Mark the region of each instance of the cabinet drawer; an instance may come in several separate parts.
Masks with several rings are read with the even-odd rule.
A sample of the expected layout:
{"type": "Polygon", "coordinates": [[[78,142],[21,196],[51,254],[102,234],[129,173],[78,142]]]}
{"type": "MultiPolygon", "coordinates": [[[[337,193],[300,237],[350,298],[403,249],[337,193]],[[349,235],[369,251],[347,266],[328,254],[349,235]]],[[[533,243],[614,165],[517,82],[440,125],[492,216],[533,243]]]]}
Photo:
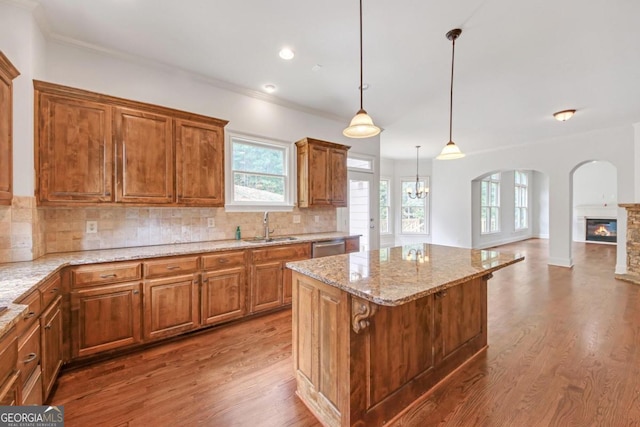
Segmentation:
{"type": "Polygon", "coordinates": [[[359,242],[360,238],[358,237],[352,237],[350,238],[346,238],[345,241],[345,252],[348,253],[354,252],[358,252],[360,251],[359,242]]]}
{"type": "Polygon", "coordinates": [[[18,352],[18,359],[17,368],[21,373],[22,383],[27,380],[38,365],[40,361],[41,352],[40,349],[40,327],[39,323],[35,323],[33,327],[27,331],[28,332],[18,338],[18,343],[19,347],[18,352]]]}
{"type": "Polygon", "coordinates": [[[190,273],[198,271],[198,259],[197,255],[192,257],[178,257],[153,261],[144,262],[144,272],[146,278],[161,277],[170,275],[190,273]]]}
{"type": "Polygon", "coordinates": [[[41,370],[39,366],[38,366],[34,373],[29,377],[24,386],[22,392],[22,401],[21,405],[42,405],[43,403],[41,370]]]}
{"type": "Polygon", "coordinates": [[[16,326],[18,335],[22,335],[37,319],[40,315],[41,311],[41,302],[40,291],[36,289],[36,290],[32,292],[26,297],[17,302],[20,304],[23,304],[28,306],[27,310],[21,317],[16,326]]]}
{"type": "Polygon", "coordinates": [[[71,279],[73,286],[77,288],[82,287],[115,283],[127,281],[141,280],[142,274],[141,264],[137,262],[134,263],[118,263],[91,265],[79,267],[72,270],[71,275],[71,279]]]}
{"type": "Polygon", "coordinates": [[[0,384],[2,384],[16,371],[16,367],[18,355],[17,337],[15,328],[13,328],[0,339],[0,384]]]}
{"type": "Polygon", "coordinates": [[[303,259],[310,258],[311,252],[311,247],[309,243],[304,244],[297,244],[278,247],[273,247],[261,249],[256,249],[252,251],[252,258],[253,262],[270,261],[288,261],[296,259],[303,259]]]}
{"type": "Polygon", "coordinates": [[[42,309],[46,308],[51,302],[61,294],[61,280],[60,275],[58,272],[55,276],[47,280],[44,284],[40,286],[40,290],[42,295],[42,309]]]}
{"type": "Polygon", "coordinates": [[[234,252],[226,252],[202,256],[204,270],[218,270],[236,267],[245,267],[245,251],[236,251],[234,252]]]}

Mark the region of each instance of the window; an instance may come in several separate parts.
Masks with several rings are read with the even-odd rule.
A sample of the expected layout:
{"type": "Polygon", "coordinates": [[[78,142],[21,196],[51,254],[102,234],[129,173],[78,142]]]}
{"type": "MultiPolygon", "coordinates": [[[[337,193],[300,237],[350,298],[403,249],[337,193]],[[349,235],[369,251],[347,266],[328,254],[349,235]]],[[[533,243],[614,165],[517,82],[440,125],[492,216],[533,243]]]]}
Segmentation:
{"type": "Polygon", "coordinates": [[[390,219],[390,179],[380,179],[380,189],[379,193],[380,203],[380,234],[391,234],[390,219]]]}
{"type": "Polygon", "coordinates": [[[495,233],[500,231],[500,172],[486,177],[481,182],[481,234],[495,233]]]}
{"type": "Polygon", "coordinates": [[[290,145],[274,141],[232,135],[229,139],[229,170],[227,182],[227,205],[263,207],[292,206],[289,171],[293,169],[290,164],[290,145]]]}
{"type": "Polygon", "coordinates": [[[528,229],[528,176],[525,172],[515,171],[514,181],[515,191],[515,230],[528,229]]]}
{"type": "MultiPolygon", "coordinates": [[[[402,199],[401,208],[401,233],[406,234],[427,234],[427,225],[428,217],[427,202],[428,196],[421,199],[413,199],[408,196],[408,190],[411,189],[415,195],[415,180],[403,180],[401,184],[401,195],[402,199]]],[[[428,178],[419,180],[425,189],[429,187],[428,178]]]]}
{"type": "Polygon", "coordinates": [[[347,168],[350,170],[366,172],[374,172],[374,157],[362,154],[350,153],[349,152],[347,160],[347,168]]]}

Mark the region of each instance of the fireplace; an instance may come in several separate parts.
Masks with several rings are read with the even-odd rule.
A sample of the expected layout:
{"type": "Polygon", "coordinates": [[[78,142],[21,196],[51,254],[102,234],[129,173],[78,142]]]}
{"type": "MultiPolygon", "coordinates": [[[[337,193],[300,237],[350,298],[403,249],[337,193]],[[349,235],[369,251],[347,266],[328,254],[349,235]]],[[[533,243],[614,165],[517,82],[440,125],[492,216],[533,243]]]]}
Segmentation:
{"type": "Polygon", "coordinates": [[[586,241],[605,242],[617,242],[617,219],[591,218],[586,218],[586,241]]]}

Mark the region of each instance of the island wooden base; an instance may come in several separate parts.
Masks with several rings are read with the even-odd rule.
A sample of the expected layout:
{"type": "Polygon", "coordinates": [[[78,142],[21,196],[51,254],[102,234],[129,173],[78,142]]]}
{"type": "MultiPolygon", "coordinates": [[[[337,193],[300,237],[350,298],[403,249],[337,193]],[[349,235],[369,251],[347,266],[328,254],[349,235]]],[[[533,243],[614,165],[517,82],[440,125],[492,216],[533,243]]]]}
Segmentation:
{"type": "Polygon", "coordinates": [[[473,279],[448,289],[399,306],[382,306],[361,299],[341,290],[294,271],[293,276],[293,356],[298,395],[325,426],[380,426],[386,424],[414,403],[440,381],[487,346],[487,277],[473,279]]]}

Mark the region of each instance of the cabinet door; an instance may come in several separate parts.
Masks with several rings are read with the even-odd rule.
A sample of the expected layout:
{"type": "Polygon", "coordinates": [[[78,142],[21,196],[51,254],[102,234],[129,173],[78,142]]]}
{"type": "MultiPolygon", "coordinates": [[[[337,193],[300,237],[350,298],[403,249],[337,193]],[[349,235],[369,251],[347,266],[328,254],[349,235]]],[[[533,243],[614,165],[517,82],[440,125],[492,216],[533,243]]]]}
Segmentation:
{"type": "Polygon", "coordinates": [[[252,267],[251,290],[251,305],[250,310],[252,313],[275,308],[281,305],[282,297],[283,282],[282,278],[283,272],[282,262],[275,261],[256,264],[252,267]]]}
{"type": "Polygon", "coordinates": [[[331,202],[333,206],[340,207],[347,207],[347,154],[346,150],[332,149],[330,151],[330,161],[331,177],[330,181],[331,185],[331,202]]]}
{"type": "MultiPolygon", "coordinates": [[[[292,270],[285,267],[286,261],[283,265],[283,287],[282,304],[288,304],[292,303],[292,270]]],[[[305,254],[299,257],[295,257],[287,261],[295,261],[309,259],[311,255],[305,254]]]]}
{"type": "Polygon", "coordinates": [[[487,319],[486,309],[487,305],[486,282],[481,277],[462,284],[434,294],[435,304],[435,337],[434,342],[435,360],[436,366],[451,359],[465,360],[486,345],[487,339],[486,323],[487,319]]]}
{"type": "Polygon", "coordinates": [[[199,306],[197,275],[190,274],[146,281],[144,285],[144,340],[155,339],[175,335],[193,329],[198,326],[199,306]]]}
{"type": "Polygon", "coordinates": [[[233,319],[240,318],[246,313],[246,290],[245,271],[243,267],[204,273],[202,277],[202,324],[209,325],[233,319]]]}
{"type": "Polygon", "coordinates": [[[71,293],[71,311],[72,357],[80,357],[135,344],[141,342],[142,305],[141,307],[141,283],[125,283],[78,290],[71,293]]]}
{"type": "Polygon", "coordinates": [[[12,80],[20,74],[7,58],[0,51],[0,205],[10,205],[12,198],[13,159],[12,148],[12,112],[13,108],[12,93],[12,80]]]}
{"type": "Polygon", "coordinates": [[[115,113],[115,137],[117,153],[117,201],[128,203],[171,203],[173,199],[174,178],[172,128],[172,122],[170,117],[126,108],[116,108],[115,113]]]}
{"type": "Polygon", "coordinates": [[[46,400],[54,384],[62,365],[63,355],[63,343],[62,339],[63,335],[63,324],[61,308],[61,297],[58,297],[41,316],[40,320],[42,333],[41,334],[41,347],[42,387],[42,401],[46,400]]]}
{"type": "Polygon", "coordinates": [[[38,195],[40,202],[107,202],[113,201],[113,154],[110,112],[110,107],[99,103],[46,95],[41,95],[37,113],[39,117],[39,136],[37,141],[38,161],[37,167],[38,185],[38,195]]]}
{"type": "Polygon", "coordinates": [[[224,206],[224,131],[222,127],[209,125],[201,123],[182,120],[176,120],[176,176],[177,202],[183,204],[206,206],[224,206]]]}
{"type": "Polygon", "coordinates": [[[331,205],[331,164],[328,147],[318,146],[310,144],[309,149],[309,198],[311,206],[327,206],[331,205]]]}

